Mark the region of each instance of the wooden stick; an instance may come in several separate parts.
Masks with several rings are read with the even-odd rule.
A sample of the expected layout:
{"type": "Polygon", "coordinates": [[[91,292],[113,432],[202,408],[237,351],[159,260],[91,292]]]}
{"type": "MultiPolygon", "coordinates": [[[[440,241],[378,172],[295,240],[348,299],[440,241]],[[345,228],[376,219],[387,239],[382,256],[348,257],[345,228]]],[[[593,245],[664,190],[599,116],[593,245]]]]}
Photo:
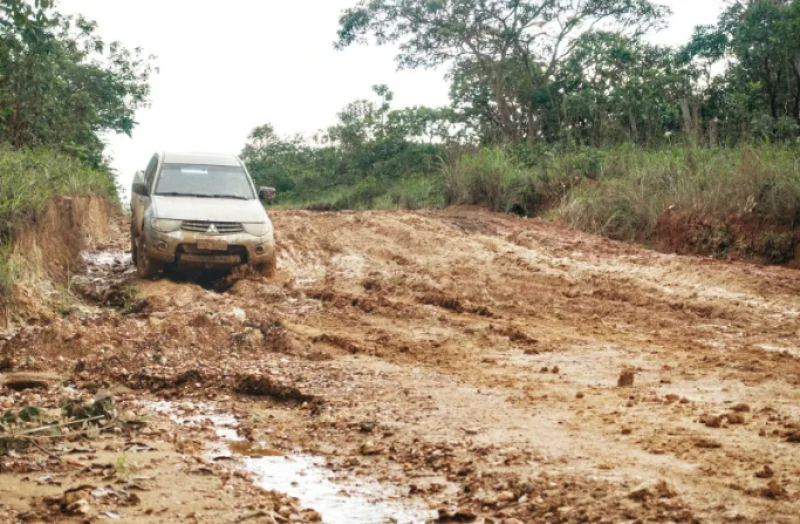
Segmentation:
{"type": "Polygon", "coordinates": [[[43,447],[38,444],[38,443],[31,439],[29,439],[30,444],[31,444],[50,457],[56,459],[62,463],[62,464],[66,462],[59,456],[49,451],[43,447]]]}
{"type": "Polygon", "coordinates": [[[86,422],[89,422],[106,418],[106,414],[98,416],[80,420],[72,421],[54,425],[44,426],[23,431],[15,433],[11,433],[6,436],[0,434],[0,438],[12,438],[26,435],[49,429],[56,428],[66,427],[86,422]]]}

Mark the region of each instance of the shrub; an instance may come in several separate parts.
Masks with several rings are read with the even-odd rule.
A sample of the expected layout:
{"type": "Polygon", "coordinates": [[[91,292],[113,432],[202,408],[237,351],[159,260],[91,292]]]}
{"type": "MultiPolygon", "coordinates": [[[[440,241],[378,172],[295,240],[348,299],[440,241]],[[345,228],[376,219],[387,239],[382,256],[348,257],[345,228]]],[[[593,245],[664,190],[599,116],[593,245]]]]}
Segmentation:
{"type": "Polygon", "coordinates": [[[758,149],[711,149],[679,148],[649,151],[628,148],[609,152],[606,157],[604,170],[608,175],[601,176],[599,184],[581,184],[570,192],[556,213],[566,221],[582,229],[622,240],[646,239],[651,236],[661,214],[670,209],[694,216],[725,221],[733,216],[751,216],[773,225],[791,228],[800,221],[800,152],[794,149],[765,146],[758,149]],[[613,165],[613,177],[607,170],[613,165]]]}
{"type": "Polygon", "coordinates": [[[450,204],[477,205],[486,207],[494,211],[513,212],[527,215],[532,213],[535,207],[537,198],[533,173],[522,168],[514,162],[504,150],[499,148],[490,149],[486,148],[473,153],[459,156],[444,165],[442,169],[445,203],[450,204]]]}

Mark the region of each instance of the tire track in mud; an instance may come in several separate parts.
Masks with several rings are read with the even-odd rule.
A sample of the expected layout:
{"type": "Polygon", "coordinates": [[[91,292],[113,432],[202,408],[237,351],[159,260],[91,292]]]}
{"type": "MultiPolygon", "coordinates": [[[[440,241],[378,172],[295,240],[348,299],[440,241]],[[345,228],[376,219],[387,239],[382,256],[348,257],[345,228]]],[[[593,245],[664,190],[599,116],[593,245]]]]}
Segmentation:
{"type": "Polygon", "coordinates": [[[793,271],[658,254],[547,223],[468,209],[433,212],[312,213],[296,211],[274,212],[280,269],[274,280],[239,280],[219,294],[190,282],[161,281],[136,283],[137,298],[147,306],[135,314],[106,313],[92,320],[62,320],[10,340],[5,352],[33,353],[69,374],[80,360],[111,381],[155,391],[168,398],[213,398],[233,395],[243,419],[278,420],[280,439],[271,423],[245,425],[248,437],[290,452],[308,449],[328,458],[328,467],[403,485],[441,511],[443,521],[459,512],[524,522],[675,521],[793,522],[798,512],[800,453],[791,441],[798,430],[800,276],[793,271]],[[237,376],[264,375],[323,401],[315,405],[235,395],[237,376]],[[616,381],[624,369],[634,370],[634,385],[620,388],[616,381]],[[449,483],[461,488],[457,495],[441,487],[449,483]],[[768,465],[773,477],[756,476],[768,465]]]}

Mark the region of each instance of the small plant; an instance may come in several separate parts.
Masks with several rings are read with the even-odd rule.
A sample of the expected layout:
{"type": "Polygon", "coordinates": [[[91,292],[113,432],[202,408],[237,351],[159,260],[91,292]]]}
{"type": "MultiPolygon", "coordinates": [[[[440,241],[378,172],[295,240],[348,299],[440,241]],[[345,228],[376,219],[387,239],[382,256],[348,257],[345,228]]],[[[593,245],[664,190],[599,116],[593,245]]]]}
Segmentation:
{"type": "Polygon", "coordinates": [[[126,313],[136,313],[142,310],[146,304],[145,300],[141,299],[141,293],[139,288],[134,285],[130,285],[123,288],[121,296],[122,300],[122,310],[126,313]]]}
{"type": "Polygon", "coordinates": [[[114,465],[114,472],[116,479],[123,482],[127,481],[131,473],[127,455],[124,454],[116,458],[114,465]]]}

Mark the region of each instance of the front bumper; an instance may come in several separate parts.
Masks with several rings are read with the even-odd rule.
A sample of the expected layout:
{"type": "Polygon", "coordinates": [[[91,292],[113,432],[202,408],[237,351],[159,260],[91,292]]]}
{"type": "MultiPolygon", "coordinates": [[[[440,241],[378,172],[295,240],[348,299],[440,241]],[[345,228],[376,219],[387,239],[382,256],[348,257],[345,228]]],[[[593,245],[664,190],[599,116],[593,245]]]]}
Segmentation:
{"type": "Polygon", "coordinates": [[[199,233],[180,230],[169,233],[158,232],[149,227],[145,232],[145,251],[148,257],[165,263],[207,268],[218,267],[234,267],[245,264],[254,265],[269,263],[274,260],[275,247],[273,234],[262,237],[257,237],[246,233],[224,234],[211,235],[206,233],[199,233]],[[203,240],[225,241],[228,248],[224,251],[200,250],[197,243],[203,240]]]}

